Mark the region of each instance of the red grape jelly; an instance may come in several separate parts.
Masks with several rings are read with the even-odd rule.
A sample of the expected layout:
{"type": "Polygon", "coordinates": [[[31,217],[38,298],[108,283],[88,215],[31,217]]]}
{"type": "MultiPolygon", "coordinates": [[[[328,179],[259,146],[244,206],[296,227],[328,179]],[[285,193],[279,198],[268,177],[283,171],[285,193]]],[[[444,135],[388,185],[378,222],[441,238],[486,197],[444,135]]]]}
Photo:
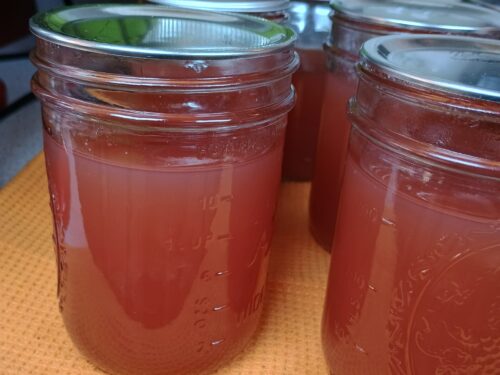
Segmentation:
{"type": "Polygon", "coordinates": [[[95,5],[62,8],[37,15],[30,22],[38,41],[32,58],[39,70],[33,80],[33,90],[42,102],[46,161],[56,242],[59,306],[68,332],[78,349],[93,363],[109,373],[152,375],[195,373],[213,369],[242,351],[257,327],[262,306],[273,220],[280,177],[287,114],[295,102],[290,79],[299,62],[292,48],[295,35],[291,29],[253,17],[168,8],[150,5],[95,5]]]}
{"type": "Polygon", "coordinates": [[[340,202],[340,210],[333,248],[323,322],[323,344],[326,358],[332,374],[399,374],[416,375],[439,374],[497,374],[500,366],[500,41],[454,36],[399,35],[376,38],[365,43],[361,52],[360,79],[358,91],[350,106],[352,129],[340,202]]]}

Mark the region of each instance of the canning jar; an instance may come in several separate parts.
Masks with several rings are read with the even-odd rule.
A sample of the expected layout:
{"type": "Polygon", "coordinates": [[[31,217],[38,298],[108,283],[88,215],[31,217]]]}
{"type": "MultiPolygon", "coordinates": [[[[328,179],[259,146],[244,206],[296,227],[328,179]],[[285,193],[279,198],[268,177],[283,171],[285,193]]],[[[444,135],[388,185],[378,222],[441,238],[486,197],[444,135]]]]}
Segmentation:
{"type": "Polygon", "coordinates": [[[211,369],[240,352],[257,327],[262,306],[273,220],[279,183],[287,114],[295,102],[290,78],[299,63],[292,46],[295,36],[291,29],[254,17],[165,8],[151,5],[96,5],[61,8],[34,16],[30,25],[38,40],[32,58],[39,70],[33,78],[33,90],[42,102],[45,154],[54,223],[58,277],[59,306],[66,328],[76,346],[92,363],[110,373],[152,375],[194,373],[211,369]]]}
{"type": "Polygon", "coordinates": [[[323,321],[323,342],[325,354],[332,374],[401,374],[416,375],[439,374],[497,374],[500,366],[500,41],[458,36],[393,35],[373,39],[365,43],[361,52],[360,79],[357,93],[350,106],[352,129],[340,202],[340,210],[334,244],[323,321]]]}
{"type": "Polygon", "coordinates": [[[329,73],[326,79],[324,100],[310,200],[310,229],[317,242],[330,251],[334,234],[340,191],[350,129],[350,124],[346,115],[347,100],[355,93],[357,82],[355,67],[358,57],[358,52],[363,42],[380,35],[399,33],[424,33],[441,34],[445,33],[479,35],[494,38],[500,38],[500,20],[499,13],[489,9],[465,3],[458,0],[432,1],[421,0],[417,1],[395,0],[381,2],[372,0],[333,0],[332,5],[334,10],[333,23],[330,39],[326,47],[329,73]]]}
{"type": "Polygon", "coordinates": [[[275,22],[282,23],[286,22],[289,18],[288,9],[290,0],[145,0],[146,2],[183,8],[192,9],[196,9],[208,11],[223,12],[242,13],[267,19],[275,22]]]}
{"type": "Polygon", "coordinates": [[[283,167],[283,175],[285,179],[292,180],[309,181],[312,177],[321,112],[325,79],[327,74],[325,54],[323,50],[323,45],[331,28],[331,21],[329,17],[330,9],[327,1],[292,1],[289,9],[290,17],[289,24],[298,34],[296,49],[300,57],[301,64],[299,70],[293,75],[293,84],[297,93],[297,104],[289,115],[286,137],[283,167]]]}

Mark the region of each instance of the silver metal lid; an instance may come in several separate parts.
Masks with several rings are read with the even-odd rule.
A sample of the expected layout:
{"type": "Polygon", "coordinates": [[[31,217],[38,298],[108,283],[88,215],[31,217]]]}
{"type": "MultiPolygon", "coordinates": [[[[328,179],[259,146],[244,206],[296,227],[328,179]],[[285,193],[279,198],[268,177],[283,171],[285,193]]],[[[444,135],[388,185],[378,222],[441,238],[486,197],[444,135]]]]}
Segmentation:
{"type": "Polygon", "coordinates": [[[493,9],[468,3],[462,0],[341,0],[332,0],[331,5],[335,13],[361,22],[383,26],[400,28],[410,30],[425,30],[440,33],[487,34],[493,31],[500,31],[500,13],[493,9]]]}
{"type": "Polygon", "coordinates": [[[289,6],[289,0],[255,0],[251,1],[223,0],[208,0],[210,1],[202,0],[149,0],[150,2],[159,4],[185,8],[196,9],[211,11],[233,12],[240,13],[266,13],[282,11],[286,10],[289,6]]]}
{"type": "Polygon", "coordinates": [[[366,42],[361,49],[361,67],[371,71],[371,67],[375,66],[391,77],[422,87],[473,98],[488,100],[496,102],[500,101],[500,41],[487,39],[469,37],[451,36],[401,34],[374,38],[366,42]]]}
{"type": "Polygon", "coordinates": [[[227,58],[265,54],[285,48],[290,48],[296,38],[294,31],[281,25],[251,16],[172,8],[155,5],[113,5],[109,4],[65,7],[37,14],[30,21],[31,31],[38,37],[56,44],[82,50],[127,56],[165,58],[227,58]]]}

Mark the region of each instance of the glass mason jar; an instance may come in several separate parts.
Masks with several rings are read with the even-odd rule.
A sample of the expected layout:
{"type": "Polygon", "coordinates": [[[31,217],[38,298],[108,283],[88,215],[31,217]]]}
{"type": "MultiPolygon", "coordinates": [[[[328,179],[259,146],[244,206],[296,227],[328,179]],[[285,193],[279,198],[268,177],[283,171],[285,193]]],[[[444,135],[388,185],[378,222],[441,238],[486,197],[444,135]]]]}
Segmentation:
{"type": "Polygon", "coordinates": [[[288,9],[290,0],[143,0],[146,2],[176,7],[209,11],[222,12],[242,13],[267,19],[275,22],[282,23],[286,22],[289,18],[288,9]]]}
{"type": "Polygon", "coordinates": [[[357,85],[355,66],[358,59],[358,52],[363,42],[379,35],[401,33],[426,33],[439,34],[445,33],[477,35],[494,38],[500,38],[500,18],[496,12],[489,9],[452,0],[434,2],[395,0],[380,2],[372,0],[333,0],[332,5],[334,10],[333,23],[330,39],[326,48],[329,74],[326,79],[324,99],[310,199],[310,230],[319,244],[329,251],[332,245],[348,142],[350,130],[350,123],[347,118],[346,111],[348,99],[354,95],[357,85]]]}
{"type": "Polygon", "coordinates": [[[327,73],[325,54],[323,50],[323,45],[331,28],[331,21],[329,17],[330,9],[327,1],[291,1],[289,25],[298,33],[296,49],[300,57],[301,65],[299,69],[293,76],[293,84],[297,93],[297,104],[289,115],[286,137],[283,167],[283,175],[285,179],[306,181],[311,180],[313,170],[323,97],[324,84],[327,73]]]}
{"type": "Polygon", "coordinates": [[[299,62],[292,46],[295,36],[291,29],[253,17],[166,8],[150,5],[97,5],[63,8],[34,16],[30,25],[38,40],[32,58],[38,69],[31,85],[42,103],[45,152],[57,255],[59,307],[67,329],[77,348],[97,366],[112,373],[146,375],[192,373],[209,370],[240,352],[256,329],[262,307],[274,213],[279,185],[287,115],[295,101],[290,79],[299,62]]]}
{"type": "Polygon", "coordinates": [[[456,36],[395,35],[372,39],[363,45],[359,87],[350,107],[352,131],[346,165],[323,320],[323,342],[325,354],[332,374],[494,374],[500,367],[500,81],[500,41],[456,36]]]}

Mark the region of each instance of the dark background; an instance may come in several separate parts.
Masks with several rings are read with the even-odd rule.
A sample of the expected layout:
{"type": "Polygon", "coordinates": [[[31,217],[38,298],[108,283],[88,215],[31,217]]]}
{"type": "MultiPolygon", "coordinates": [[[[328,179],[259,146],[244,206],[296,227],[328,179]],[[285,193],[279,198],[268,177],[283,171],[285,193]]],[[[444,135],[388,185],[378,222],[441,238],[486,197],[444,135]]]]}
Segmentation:
{"type": "Polygon", "coordinates": [[[0,14],[1,27],[0,36],[0,188],[19,172],[24,166],[28,162],[41,151],[42,146],[41,137],[42,126],[40,117],[40,106],[30,91],[30,80],[35,70],[28,59],[29,52],[34,46],[34,38],[30,35],[28,27],[28,20],[35,12],[65,5],[98,2],[138,2],[124,0],[120,1],[106,0],[99,1],[91,0],[8,0],[3,2],[0,14]]]}

